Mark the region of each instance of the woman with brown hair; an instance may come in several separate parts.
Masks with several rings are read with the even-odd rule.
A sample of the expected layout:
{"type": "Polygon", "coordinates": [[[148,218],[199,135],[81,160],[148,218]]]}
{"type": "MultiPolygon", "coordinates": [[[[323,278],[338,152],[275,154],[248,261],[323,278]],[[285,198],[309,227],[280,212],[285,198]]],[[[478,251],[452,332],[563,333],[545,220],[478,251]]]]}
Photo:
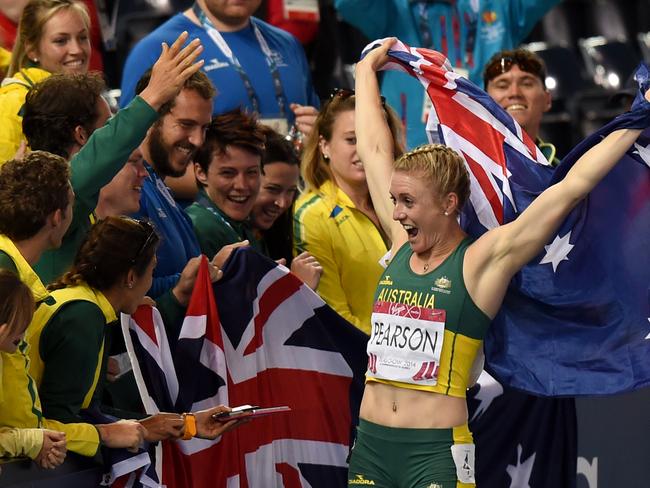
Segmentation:
{"type": "Polygon", "coordinates": [[[54,73],[87,73],[90,54],[90,19],[85,6],[77,0],[31,0],[25,7],[22,13],[8,71],[0,89],[0,164],[14,157],[23,140],[21,108],[24,103],[27,92],[33,85],[54,73]]]}
{"type": "MultiPolygon", "coordinates": [[[[0,270],[0,351],[7,353],[13,353],[17,348],[32,318],[35,304],[33,296],[28,286],[21,282],[16,274],[7,270],[0,270]]],[[[11,457],[26,456],[32,459],[40,466],[44,468],[54,468],[62,463],[66,455],[66,442],[64,433],[52,430],[36,428],[30,429],[21,429],[2,427],[0,431],[0,457],[11,457]]],[[[3,385],[0,383],[0,403],[4,402],[3,385]]],[[[0,354],[0,371],[2,367],[2,358],[0,354]]]]}
{"type": "MultiPolygon", "coordinates": [[[[107,356],[106,351],[110,350],[111,328],[115,327],[120,313],[132,314],[142,302],[151,285],[159,238],[150,223],[124,217],[109,217],[93,226],[77,254],[71,269],[57,281],[50,285],[51,299],[39,307],[27,334],[27,340],[31,347],[30,373],[37,383],[44,415],[65,422],[78,421],[80,410],[99,407],[106,376],[107,356]]],[[[171,336],[178,334],[198,269],[199,258],[194,258],[195,265],[186,267],[175,288],[158,299],[157,306],[165,320],[167,331],[171,336]]],[[[139,421],[146,429],[145,440],[152,441],[182,436],[184,428],[184,418],[178,414],[158,414],[139,421]]],[[[232,424],[224,424],[219,429],[209,414],[228,410],[225,406],[196,413],[198,436],[215,437],[232,424]]],[[[217,268],[211,266],[211,274],[214,281],[220,276],[217,268]]]]}
{"type": "Polygon", "coordinates": [[[185,209],[191,220],[202,252],[211,257],[224,246],[238,242],[248,241],[254,249],[261,251],[261,247],[253,235],[249,218],[260,189],[261,163],[264,150],[265,136],[255,116],[247,113],[240,109],[236,109],[229,112],[215,116],[207,129],[204,143],[197,152],[194,159],[194,170],[200,189],[193,204],[185,209]]]}
{"type": "Polygon", "coordinates": [[[316,259],[306,251],[293,258],[293,206],[297,197],[300,174],[300,160],[294,149],[292,144],[270,127],[262,126],[266,138],[263,158],[260,190],[250,214],[250,220],[254,235],[259,242],[264,254],[287,265],[293,273],[312,289],[316,289],[323,269],[316,259]]]}
{"type": "MultiPolygon", "coordinates": [[[[382,269],[379,261],[389,248],[389,242],[382,230],[371,198],[362,161],[356,151],[355,114],[355,95],[349,90],[336,90],[319,114],[314,128],[305,143],[302,159],[302,174],[306,188],[295,204],[294,219],[294,247],[297,254],[308,250],[324,268],[317,292],[332,308],[354,325],[366,333],[370,333],[370,320],[373,291],[382,269]]],[[[383,112],[389,124],[395,158],[401,153],[401,127],[392,110],[384,105],[383,112]]]]}

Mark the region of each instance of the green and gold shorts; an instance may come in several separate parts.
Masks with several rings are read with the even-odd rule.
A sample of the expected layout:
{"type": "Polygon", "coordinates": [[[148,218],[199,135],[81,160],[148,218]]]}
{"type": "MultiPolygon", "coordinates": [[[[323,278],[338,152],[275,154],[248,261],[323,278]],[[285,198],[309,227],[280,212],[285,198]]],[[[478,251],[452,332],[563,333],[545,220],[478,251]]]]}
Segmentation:
{"type": "Polygon", "coordinates": [[[348,488],[359,488],[370,486],[378,488],[470,488],[475,487],[474,472],[474,457],[475,449],[472,436],[467,424],[449,429],[423,429],[386,427],[360,419],[357,431],[357,437],[352,450],[348,474],[348,488]]]}

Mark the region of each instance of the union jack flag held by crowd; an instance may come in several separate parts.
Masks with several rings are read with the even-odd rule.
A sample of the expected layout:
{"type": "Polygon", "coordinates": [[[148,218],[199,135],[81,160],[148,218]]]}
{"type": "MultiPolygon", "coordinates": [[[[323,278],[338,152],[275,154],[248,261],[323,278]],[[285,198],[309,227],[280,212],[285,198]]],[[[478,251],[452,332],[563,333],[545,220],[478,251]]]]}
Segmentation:
{"type": "MultiPolygon", "coordinates": [[[[646,131],[605,179],[574,209],[542,252],[514,277],[500,312],[493,322],[485,341],[486,369],[503,384],[542,396],[603,395],[633,390],[650,384],[650,232],[650,134],[646,131]]],[[[472,237],[478,237],[487,230],[515,219],[538,194],[564,176],[581,155],[613,130],[624,128],[644,129],[650,125],[650,104],[641,96],[648,87],[648,68],[642,64],[635,76],[641,87],[631,111],[620,116],[575,148],[553,172],[532,140],[502,108],[482,90],[452,71],[449,62],[442,54],[426,49],[410,47],[398,41],[388,53],[392,60],[384,68],[401,70],[419,79],[433,102],[426,127],[430,137],[452,147],[463,157],[470,172],[471,198],[461,217],[461,225],[472,237]]],[[[381,42],[376,41],[367,46],[366,51],[381,42]]]]}
{"type": "Polygon", "coordinates": [[[324,487],[347,486],[347,459],[352,430],[357,420],[366,363],[365,348],[367,337],[335,313],[315,294],[284,268],[249,249],[235,250],[224,269],[223,279],[210,286],[205,257],[178,337],[165,329],[157,310],[143,306],[131,317],[123,317],[123,327],[142,398],[148,411],[194,411],[222,404],[233,406],[251,404],[267,407],[288,405],[292,411],[254,419],[213,441],[197,439],[164,443],[157,462],[163,483],[170,487],[273,487],[324,487]]]}

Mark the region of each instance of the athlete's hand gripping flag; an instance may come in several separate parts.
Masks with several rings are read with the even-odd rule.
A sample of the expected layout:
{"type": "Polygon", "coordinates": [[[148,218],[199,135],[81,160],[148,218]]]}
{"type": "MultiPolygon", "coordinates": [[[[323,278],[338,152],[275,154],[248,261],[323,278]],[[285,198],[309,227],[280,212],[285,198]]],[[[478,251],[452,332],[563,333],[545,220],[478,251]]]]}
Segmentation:
{"type": "MultiPolygon", "coordinates": [[[[650,140],[646,131],[613,170],[571,214],[542,252],[514,277],[501,311],[494,321],[485,340],[486,368],[503,383],[539,395],[576,395],[609,394],[637,389],[650,384],[650,224],[650,140]]],[[[471,175],[471,198],[462,215],[463,228],[475,238],[489,228],[514,220],[540,192],[563,176],[578,158],[605,135],[618,128],[645,128],[650,126],[650,105],[642,95],[648,87],[648,68],[641,65],[636,76],[642,88],[631,111],[619,117],[575,148],[563,161],[554,174],[533,142],[515,121],[487,94],[464,78],[453,72],[447,59],[435,51],[409,47],[397,40],[388,54],[393,60],[383,69],[399,69],[419,79],[432,101],[427,127],[428,133],[457,150],[464,158],[471,175]]],[[[370,49],[382,41],[374,41],[366,49],[370,49]]]]}

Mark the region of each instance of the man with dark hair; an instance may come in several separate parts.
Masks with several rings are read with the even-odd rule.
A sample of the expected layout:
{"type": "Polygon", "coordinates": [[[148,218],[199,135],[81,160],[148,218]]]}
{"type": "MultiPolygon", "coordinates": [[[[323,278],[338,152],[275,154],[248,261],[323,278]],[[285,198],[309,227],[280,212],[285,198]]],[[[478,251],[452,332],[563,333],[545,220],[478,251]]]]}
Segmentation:
{"type": "Polygon", "coordinates": [[[82,147],[95,130],[104,125],[110,116],[110,109],[102,97],[102,93],[106,88],[103,78],[96,72],[86,74],[55,74],[33,87],[27,94],[23,112],[23,132],[32,149],[44,150],[68,159],[82,147]]]}
{"type": "MultiPolygon", "coordinates": [[[[158,263],[154,271],[154,280],[149,294],[155,298],[174,287],[190,258],[200,255],[201,251],[188,216],[176,202],[165,184],[164,178],[183,175],[198,149],[204,144],[205,132],[211,120],[213,98],[215,94],[214,88],[205,74],[198,71],[186,80],[178,95],[169,103],[162,106],[159,120],[150,128],[145,139],[140,147],[148,174],[144,181],[140,202],[140,210],[135,216],[148,219],[155,225],[161,237],[161,241],[157,251],[158,263]]],[[[138,84],[138,90],[146,84],[149,74],[145,74],[138,84]]]]}
{"type": "Polygon", "coordinates": [[[261,179],[261,161],[264,151],[265,136],[254,117],[238,109],[215,117],[206,133],[206,141],[196,154],[194,166],[196,177],[202,187],[195,201],[187,210],[193,224],[202,252],[210,256],[217,252],[225,245],[248,240],[255,249],[262,250],[255,238],[249,221],[249,217],[260,189],[261,179]]]}
{"type": "Polygon", "coordinates": [[[129,157],[142,141],[152,125],[158,118],[157,111],[176,95],[187,78],[199,69],[201,63],[192,63],[200,52],[199,43],[196,39],[185,48],[181,47],[187,39],[187,34],[182,34],[171,47],[164,47],[163,52],[153,68],[147,85],[133,101],[109,120],[110,112],[107,103],[101,96],[103,81],[94,74],[54,75],[35,86],[26,98],[23,128],[30,146],[34,150],[49,149],[69,158],[72,171],[71,181],[76,197],[72,223],[60,249],[47,251],[34,268],[44,282],[49,283],[65,272],[72,262],[79,245],[94,220],[93,211],[97,204],[101,188],[108,184],[124,166],[129,157]]]}
{"type": "MultiPolygon", "coordinates": [[[[480,391],[488,395],[498,390],[498,395],[503,395],[500,401],[499,410],[488,410],[482,417],[475,420],[472,427],[479,450],[483,447],[491,449],[491,454],[516,451],[519,440],[515,440],[515,436],[508,434],[520,431],[525,422],[532,424],[538,419],[542,418],[551,425],[559,427],[553,439],[553,449],[559,452],[568,454],[556,470],[575,474],[575,448],[577,437],[575,417],[575,402],[573,398],[541,398],[503,387],[494,381],[488,381],[480,387],[480,391]],[[494,423],[507,418],[519,418],[521,423],[496,440],[492,430],[494,423]],[[530,419],[525,418],[523,404],[530,419]]],[[[555,148],[552,144],[543,141],[539,136],[542,117],[551,107],[551,95],[545,86],[546,70],[543,60],[534,53],[524,49],[502,51],[493,56],[487,64],[483,73],[484,87],[488,94],[513,117],[536,144],[549,162],[554,166],[559,164],[555,148]]],[[[478,474],[486,478],[483,482],[499,479],[499,473],[486,463],[478,463],[478,474]]],[[[544,441],[540,439],[538,446],[528,446],[528,449],[546,448],[544,441]]],[[[479,397],[475,389],[471,401],[479,397]]]]}
{"type": "Polygon", "coordinates": [[[555,147],[551,144],[541,140],[539,133],[542,117],[551,107],[551,94],[545,87],[546,71],[545,64],[541,58],[532,52],[524,49],[502,51],[494,55],[487,64],[483,73],[484,87],[488,94],[517,121],[526,132],[535,142],[548,161],[554,165],[558,164],[555,147]]]}
{"type": "Polygon", "coordinates": [[[37,303],[47,296],[45,288],[32,269],[45,250],[59,247],[72,219],[72,205],[75,198],[69,181],[70,172],[67,162],[60,156],[41,151],[35,151],[30,153],[21,160],[10,160],[0,167],[0,268],[14,271],[32,289],[37,303]]]}

